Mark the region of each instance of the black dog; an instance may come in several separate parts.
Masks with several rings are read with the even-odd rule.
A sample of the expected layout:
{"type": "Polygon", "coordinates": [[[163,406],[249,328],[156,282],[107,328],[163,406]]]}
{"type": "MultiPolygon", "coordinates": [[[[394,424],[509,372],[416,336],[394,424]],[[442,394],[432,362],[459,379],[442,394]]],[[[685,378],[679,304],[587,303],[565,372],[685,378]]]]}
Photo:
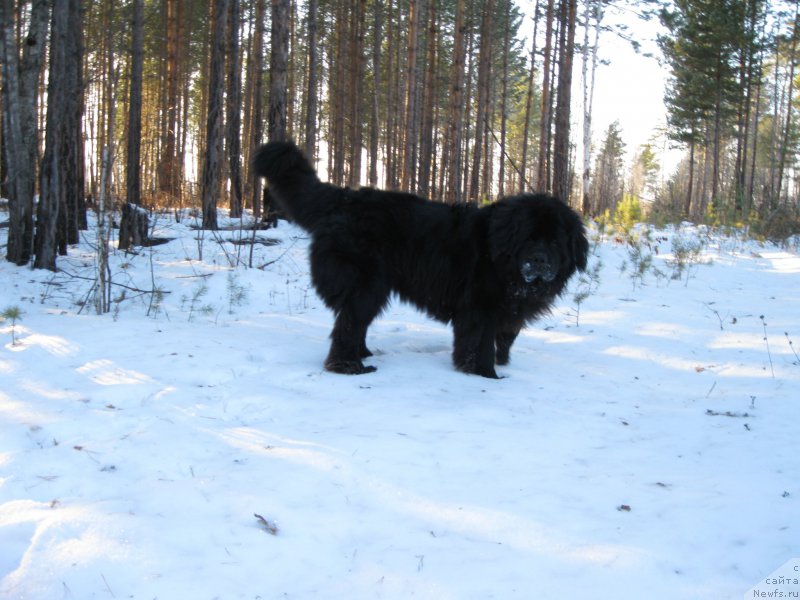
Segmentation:
{"type": "Polygon", "coordinates": [[[392,293],[426,311],[431,317],[454,326],[453,362],[458,370],[496,379],[495,364],[506,365],[511,347],[522,327],[548,310],[576,269],[586,269],[588,246],[581,218],[564,203],[548,195],[519,195],[482,207],[436,203],[405,193],[368,189],[352,190],[321,182],[305,156],[291,142],[273,142],[258,148],[254,160],[254,171],[267,179],[272,191],[290,218],[311,234],[310,262],[314,287],[336,317],[325,368],[338,373],[359,374],[376,370],[361,361],[371,355],[365,341],[368,327],[386,306],[392,293]]]}

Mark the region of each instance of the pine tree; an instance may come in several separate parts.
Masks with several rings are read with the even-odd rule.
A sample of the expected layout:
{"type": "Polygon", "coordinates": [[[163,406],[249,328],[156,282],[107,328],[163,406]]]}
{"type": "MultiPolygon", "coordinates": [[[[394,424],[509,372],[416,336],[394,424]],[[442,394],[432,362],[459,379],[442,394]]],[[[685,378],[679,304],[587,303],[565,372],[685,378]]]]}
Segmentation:
{"type": "Polygon", "coordinates": [[[475,139],[474,143],[471,176],[471,182],[469,190],[470,199],[474,202],[479,202],[482,198],[482,192],[486,194],[486,189],[481,189],[480,182],[480,173],[483,155],[484,132],[486,131],[489,117],[489,98],[492,58],[492,17],[494,0],[488,0],[483,12],[483,17],[481,22],[477,90],[478,95],[475,122],[475,139]]]}
{"type": "Polygon", "coordinates": [[[268,115],[268,137],[270,141],[287,139],[287,115],[289,47],[289,31],[290,9],[289,0],[273,0],[272,4],[271,25],[270,94],[270,101],[268,115]]]}
{"type": "Polygon", "coordinates": [[[570,116],[572,77],[577,5],[576,0],[561,0],[560,22],[559,65],[553,156],[553,188],[557,196],[565,202],[569,202],[571,187],[571,177],[569,159],[570,116]]]}
{"type": "Polygon", "coordinates": [[[49,5],[48,0],[37,0],[32,4],[28,29],[22,53],[18,51],[15,3],[11,0],[0,0],[0,59],[2,86],[2,122],[4,159],[10,175],[6,183],[9,200],[9,232],[6,256],[7,260],[18,265],[27,264],[33,252],[34,231],[33,200],[36,187],[37,141],[36,129],[39,74],[46,40],[49,5]]]}
{"type": "Polygon", "coordinates": [[[180,102],[179,98],[180,56],[180,21],[179,14],[184,0],[165,0],[165,55],[164,59],[165,83],[162,94],[161,153],[158,166],[158,183],[160,192],[171,200],[176,199],[179,193],[182,172],[177,149],[177,137],[180,102]]]}
{"type": "Polygon", "coordinates": [[[217,221],[217,198],[220,191],[222,162],[224,75],[225,35],[228,10],[227,0],[214,0],[213,4],[210,70],[208,84],[208,110],[206,122],[206,149],[204,157],[201,193],[203,220],[203,229],[216,230],[218,226],[217,221]]]}
{"type": "Polygon", "coordinates": [[[45,146],[40,175],[40,201],[38,206],[34,244],[35,258],[33,267],[56,270],[56,254],[64,255],[74,225],[76,225],[78,184],[83,178],[76,171],[82,163],[79,157],[78,136],[75,128],[81,126],[76,113],[82,93],[79,83],[80,63],[80,46],[75,35],[76,30],[80,30],[80,8],[77,0],[54,0],[52,15],[45,146]]]}
{"type": "Polygon", "coordinates": [[[613,211],[622,196],[623,176],[622,172],[624,151],[625,144],[622,139],[619,122],[615,121],[608,126],[597,157],[592,184],[592,196],[593,203],[591,214],[599,215],[609,210],[613,211]]]}
{"type": "Polygon", "coordinates": [[[129,105],[127,157],[126,175],[127,183],[127,203],[141,205],[141,146],[143,75],[144,23],[144,0],[134,0],[133,4],[131,77],[129,105]]]}
{"type": "Polygon", "coordinates": [[[712,166],[710,193],[705,194],[716,202],[719,188],[723,137],[731,131],[735,117],[738,89],[736,74],[738,42],[743,39],[741,28],[744,24],[735,16],[742,13],[743,0],[676,0],[673,10],[662,10],[660,19],[672,35],[659,37],[659,43],[670,67],[671,77],[665,99],[668,111],[668,122],[671,139],[690,145],[689,184],[684,207],[685,216],[702,213],[708,197],[700,197],[698,203],[694,205],[694,158],[698,144],[711,156],[712,166]]]}
{"type": "Polygon", "coordinates": [[[227,43],[227,55],[228,65],[226,99],[226,148],[228,161],[230,186],[230,216],[234,218],[241,217],[244,203],[243,198],[241,166],[241,102],[242,98],[241,85],[241,62],[239,49],[240,23],[240,0],[228,0],[229,5],[227,43]]]}
{"type": "Polygon", "coordinates": [[[448,171],[445,197],[449,202],[459,203],[463,201],[462,185],[461,187],[463,158],[462,154],[464,79],[464,69],[466,53],[465,36],[466,32],[464,0],[456,0],[456,10],[454,30],[454,47],[450,79],[450,89],[446,135],[444,167],[448,171]]]}
{"type": "Polygon", "coordinates": [[[658,180],[658,174],[660,170],[660,166],[653,150],[651,144],[646,144],[638,149],[634,157],[631,173],[630,183],[628,187],[630,194],[638,198],[646,198],[650,200],[654,198],[658,180]]]}

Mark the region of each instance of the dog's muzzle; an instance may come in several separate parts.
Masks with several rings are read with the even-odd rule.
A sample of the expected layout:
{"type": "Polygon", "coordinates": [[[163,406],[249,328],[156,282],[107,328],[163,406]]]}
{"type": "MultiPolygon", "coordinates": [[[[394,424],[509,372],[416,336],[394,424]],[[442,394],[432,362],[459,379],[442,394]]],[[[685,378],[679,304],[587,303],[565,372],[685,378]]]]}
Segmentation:
{"type": "Polygon", "coordinates": [[[535,253],[521,263],[520,271],[523,279],[527,284],[542,282],[551,282],[555,278],[556,273],[547,257],[544,253],[535,253]]]}

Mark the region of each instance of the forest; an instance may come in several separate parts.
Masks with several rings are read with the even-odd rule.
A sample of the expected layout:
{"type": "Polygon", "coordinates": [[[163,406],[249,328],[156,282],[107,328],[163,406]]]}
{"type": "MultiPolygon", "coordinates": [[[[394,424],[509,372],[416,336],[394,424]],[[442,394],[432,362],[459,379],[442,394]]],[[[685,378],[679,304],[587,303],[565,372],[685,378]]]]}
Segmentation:
{"type": "Polygon", "coordinates": [[[767,237],[787,236],[800,230],[798,15],[798,3],[776,0],[525,0],[391,0],[386,3],[367,0],[247,0],[0,0],[0,112],[0,190],[9,229],[5,260],[55,271],[57,256],[65,254],[88,226],[87,213],[94,210],[101,237],[117,236],[120,248],[143,243],[137,217],[150,211],[193,209],[203,229],[216,229],[219,209],[236,218],[245,211],[269,221],[271,208],[249,166],[251,151],[266,140],[295,139],[333,184],[406,190],[440,201],[482,203],[525,190],[554,193],[588,218],[611,219],[622,209],[661,223],[687,220],[745,227],[767,237]],[[664,96],[666,126],[625,161],[625,145],[618,124],[593,132],[593,93],[604,41],[618,35],[637,47],[636,31],[619,26],[619,14],[660,23],[658,64],[670,74],[664,96]],[[665,172],[659,152],[666,147],[679,148],[683,157],[673,172],[665,172]]]}

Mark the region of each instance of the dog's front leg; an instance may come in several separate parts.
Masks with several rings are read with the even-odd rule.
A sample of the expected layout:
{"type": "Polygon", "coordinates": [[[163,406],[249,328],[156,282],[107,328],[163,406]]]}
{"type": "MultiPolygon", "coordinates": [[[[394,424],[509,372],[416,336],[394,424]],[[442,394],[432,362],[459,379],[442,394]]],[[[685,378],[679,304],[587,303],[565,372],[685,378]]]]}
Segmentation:
{"type": "Polygon", "coordinates": [[[507,365],[511,351],[511,346],[517,338],[519,334],[519,328],[515,331],[502,331],[497,334],[497,365],[507,365]]]}
{"type": "Polygon", "coordinates": [[[470,314],[453,320],[454,338],[453,361],[456,368],[462,372],[479,375],[484,377],[497,379],[499,378],[494,369],[495,359],[495,327],[487,320],[481,319],[479,315],[470,314]]]}

